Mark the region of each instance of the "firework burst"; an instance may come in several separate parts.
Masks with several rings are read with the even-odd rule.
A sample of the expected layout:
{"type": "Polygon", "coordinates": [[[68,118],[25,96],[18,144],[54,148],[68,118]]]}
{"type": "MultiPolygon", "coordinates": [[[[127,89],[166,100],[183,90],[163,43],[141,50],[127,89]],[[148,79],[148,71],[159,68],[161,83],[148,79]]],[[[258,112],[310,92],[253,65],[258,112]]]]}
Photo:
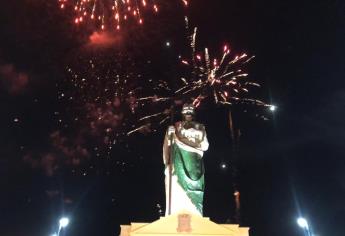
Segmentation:
{"type": "Polygon", "coordinates": [[[158,7],[154,0],[59,0],[60,8],[63,9],[70,6],[73,7],[75,14],[74,22],[79,25],[83,23],[92,21],[103,30],[107,27],[112,27],[120,31],[122,23],[129,20],[137,22],[139,24],[143,24],[143,16],[145,12],[150,11],[156,13],[158,13],[159,8],[158,7]]]}
{"type": "Polygon", "coordinates": [[[78,58],[78,66],[68,66],[66,80],[59,84],[59,92],[58,97],[64,109],[59,114],[59,122],[63,132],[74,132],[79,136],[87,140],[90,145],[96,145],[100,150],[102,146],[110,148],[122,139],[134,118],[137,106],[138,106],[137,97],[142,88],[140,84],[142,76],[136,69],[136,65],[130,58],[119,55],[115,55],[115,59],[107,57],[88,59],[78,58]],[[71,131],[72,127],[79,127],[75,128],[71,131]]]}
{"type": "MultiPolygon", "coordinates": [[[[206,47],[200,54],[197,50],[196,44],[197,34],[197,28],[195,28],[193,33],[188,37],[190,42],[191,56],[189,59],[181,59],[182,69],[180,73],[186,72],[184,76],[180,77],[177,90],[170,89],[176,86],[176,83],[172,86],[165,82],[165,86],[161,87],[164,91],[160,94],[170,94],[165,96],[160,95],[148,96],[145,98],[145,102],[155,106],[153,110],[146,110],[146,114],[139,119],[136,127],[126,134],[130,134],[147,128],[147,125],[160,125],[173,119],[174,113],[177,107],[181,106],[186,102],[192,102],[195,107],[199,107],[206,100],[211,101],[215,104],[226,105],[228,106],[238,104],[242,104],[267,107],[273,107],[262,101],[251,96],[250,90],[255,87],[261,87],[258,83],[247,81],[248,74],[245,70],[246,65],[255,57],[253,56],[249,57],[245,52],[239,55],[233,55],[228,45],[224,45],[220,58],[213,58],[206,47]]],[[[188,29],[188,23],[186,28],[188,29]]]]}
{"type": "MultiPolygon", "coordinates": [[[[103,30],[108,29],[106,28],[120,30],[125,22],[132,21],[130,22],[135,22],[141,26],[144,22],[144,16],[148,13],[158,14],[159,10],[159,6],[156,2],[156,0],[58,0],[59,6],[62,9],[69,8],[73,8],[74,12],[74,24],[79,25],[89,22],[103,30]]],[[[189,1],[185,0],[181,0],[184,6],[188,6],[189,1]]]]}
{"type": "Polygon", "coordinates": [[[248,76],[244,69],[245,65],[252,60],[254,56],[249,57],[245,52],[239,55],[233,55],[228,45],[224,45],[222,54],[220,58],[212,58],[207,47],[201,53],[197,52],[196,46],[197,28],[195,28],[193,33],[190,37],[192,55],[190,59],[182,59],[181,61],[182,65],[186,66],[188,72],[187,76],[181,78],[182,86],[174,93],[179,97],[184,96],[191,97],[195,106],[198,107],[206,98],[213,98],[213,101],[217,104],[231,105],[234,103],[252,103],[258,105],[270,106],[259,100],[251,98],[248,94],[251,87],[261,87],[258,83],[251,82],[246,79],[248,76]]]}
{"type": "MultiPolygon", "coordinates": [[[[122,53],[118,53],[111,55],[110,54],[94,56],[90,59],[78,58],[77,65],[71,65],[66,68],[67,75],[65,80],[59,84],[59,91],[58,96],[63,110],[57,114],[62,133],[71,132],[77,133],[74,135],[83,138],[90,145],[95,145],[100,152],[101,148],[109,153],[111,148],[118,143],[123,143],[127,142],[127,134],[133,130],[144,133],[151,132],[153,128],[148,121],[154,118],[159,118],[160,114],[147,116],[148,112],[153,112],[162,107],[172,99],[169,97],[163,97],[162,91],[166,94],[171,93],[166,82],[162,80],[157,80],[149,79],[150,75],[150,61],[143,62],[139,64],[135,63],[133,59],[122,53]]],[[[168,111],[163,109],[160,113],[168,113],[168,111]]]]}

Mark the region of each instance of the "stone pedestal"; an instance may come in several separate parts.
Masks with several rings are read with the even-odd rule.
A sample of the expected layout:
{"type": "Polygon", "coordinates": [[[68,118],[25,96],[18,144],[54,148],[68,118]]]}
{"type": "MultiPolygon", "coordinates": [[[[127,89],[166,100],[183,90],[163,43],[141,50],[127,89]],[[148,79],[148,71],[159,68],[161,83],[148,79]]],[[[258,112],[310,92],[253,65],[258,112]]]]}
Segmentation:
{"type": "Polygon", "coordinates": [[[129,225],[121,225],[121,231],[120,236],[170,236],[179,235],[188,236],[186,235],[195,236],[249,236],[249,228],[245,227],[239,227],[239,225],[231,224],[219,224],[212,222],[209,218],[205,217],[201,217],[197,215],[194,215],[188,212],[180,212],[180,213],[172,215],[166,217],[162,217],[158,220],[151,223],[132,223],[129,225]]]}

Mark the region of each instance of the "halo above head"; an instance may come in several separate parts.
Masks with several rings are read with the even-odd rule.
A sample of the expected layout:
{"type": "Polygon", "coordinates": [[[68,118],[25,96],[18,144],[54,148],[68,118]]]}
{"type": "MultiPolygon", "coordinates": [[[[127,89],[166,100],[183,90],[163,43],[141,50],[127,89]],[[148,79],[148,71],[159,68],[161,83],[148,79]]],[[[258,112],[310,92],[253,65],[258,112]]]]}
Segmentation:
{"type": "Polygon", "coordinates": [[[195,106],[194,108],[193,104],[189,104],[187,103],[183,105],[181,113],[183,114],[181,115],[188,115],[186,114],[194,115],[195,113],[195,106]]]}

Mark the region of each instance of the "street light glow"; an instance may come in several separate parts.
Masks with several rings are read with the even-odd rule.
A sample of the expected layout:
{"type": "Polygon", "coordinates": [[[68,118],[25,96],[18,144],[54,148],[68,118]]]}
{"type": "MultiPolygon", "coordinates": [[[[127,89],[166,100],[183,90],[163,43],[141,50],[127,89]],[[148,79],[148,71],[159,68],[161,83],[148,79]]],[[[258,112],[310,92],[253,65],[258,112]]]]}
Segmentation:
{"type": "Polygon", "coordinates": [[[269,107],[270,111],[274,112],[277,108],[275,105],[270,105],[269,107]]]}
{"type": "Polygon", "coordinates": [[[301,228],[308,229],[309,228],[308,223],[306,219],[302,217],[300,217],[297,219],[297,223],[301,228]]]}
{"type": "Polygon", "coordinates": [[[66,217],[64,217],[60,219],[59,222],[60,228],[62,228],[66,227],[69,223],[69,219],[66,217]]]}

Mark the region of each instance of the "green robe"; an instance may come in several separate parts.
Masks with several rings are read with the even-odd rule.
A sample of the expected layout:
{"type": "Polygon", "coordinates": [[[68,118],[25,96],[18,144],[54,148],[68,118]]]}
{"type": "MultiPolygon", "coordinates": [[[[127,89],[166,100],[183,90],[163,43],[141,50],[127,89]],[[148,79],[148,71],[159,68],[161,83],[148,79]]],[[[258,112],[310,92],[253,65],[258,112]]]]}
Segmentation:
{"type": "Polygon", "coordinates": [[[187,151],[183,149],[176,144],[173,144],[173,156],[174,170],[173,175],[177,175],[177,180],[180,185],[184,190],[189,198],[202,216],[203,208],[203,200],[205,183],[204,182],[204,166],[202,157],[196,153],[187,151]]]}

